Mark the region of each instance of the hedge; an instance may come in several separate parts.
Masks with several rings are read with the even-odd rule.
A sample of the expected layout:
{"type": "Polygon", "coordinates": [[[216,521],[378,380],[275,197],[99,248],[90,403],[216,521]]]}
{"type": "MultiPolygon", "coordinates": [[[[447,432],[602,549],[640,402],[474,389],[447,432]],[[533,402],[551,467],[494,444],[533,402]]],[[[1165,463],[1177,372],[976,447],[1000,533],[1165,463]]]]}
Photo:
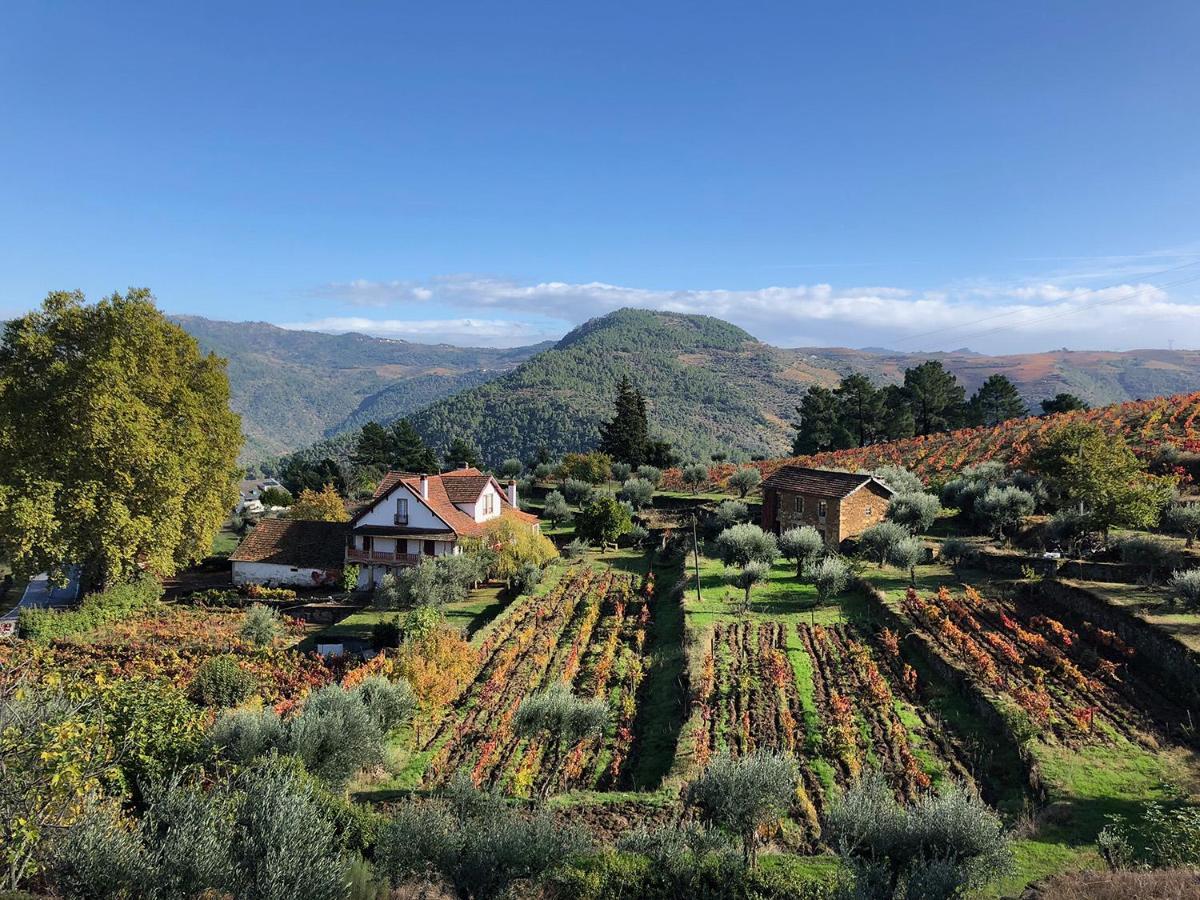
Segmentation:
{"type": "Polygon", "coordinates": [[[102,626],[124,620],[147,610],[157,603],[164,592],[161,583],[153,577],[145,576],[132,582],[117,584],[103,591],[87,595],[77,608],[68,610],[29,608],[20,610],[18,618],[18,633],[21,638],[43,644],[92,631],[102,626]]]}

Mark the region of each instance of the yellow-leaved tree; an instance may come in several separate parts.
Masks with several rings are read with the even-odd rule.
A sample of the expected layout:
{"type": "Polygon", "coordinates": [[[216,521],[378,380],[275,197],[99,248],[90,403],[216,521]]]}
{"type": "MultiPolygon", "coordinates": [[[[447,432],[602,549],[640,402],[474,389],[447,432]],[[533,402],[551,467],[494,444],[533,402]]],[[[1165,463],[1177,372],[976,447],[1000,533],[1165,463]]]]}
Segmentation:
{"type": "Polygon", "coordinates": [[[240,418],[229,409],[229,385],[224,360],[201,352],[196,341],[157,309],[149,290],[136,289],[87,305],[81,292],[51,292],[40,308],[8,323],[0,340],[0,553],[24,573],[48,570],[58,576],[70,564],[82,565],[89,580],[101,587],[144,570],[163,576],[210,553],[212,540],[236,500],[237,458],[241,445],[240,418]]]}
{"type": "Polygon", "coordinates": [[[540,568],[558,556],[558,550],[549,539],[523,522],[502,516],[480,536],[462,541],[464,552],[481,552],[490,556],[492,562],[489,573],[490,577],[509,582],[519,574],[524,567],[531,565],[540,568]]]}
{"type": "Polygon", "coordinates": [[[288,516],[293,519],[315,521],[342,522],[348,521],[350,517],[346,509],[344,501],[332,484],[326,484],[320,492],[305,488],[288,510],[288,516]]]}

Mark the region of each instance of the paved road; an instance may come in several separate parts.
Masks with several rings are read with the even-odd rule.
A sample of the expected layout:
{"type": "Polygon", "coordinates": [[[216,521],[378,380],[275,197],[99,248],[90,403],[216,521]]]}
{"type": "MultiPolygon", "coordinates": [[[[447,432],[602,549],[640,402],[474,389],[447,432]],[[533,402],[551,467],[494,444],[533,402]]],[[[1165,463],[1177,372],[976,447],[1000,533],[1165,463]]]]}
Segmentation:
{"type": "Polygon", "coordinates": [[[19,613],[22,608],[44,608],[67,609],[76,603],[79,593],[79,567],[72,567],[69,571],[69,583],[64,587],[58,587],[51,584],[47,573],[39,574],[30,580],[19,604],[0,618],[0,635],[10,634],[14,632],[19,613]]]}

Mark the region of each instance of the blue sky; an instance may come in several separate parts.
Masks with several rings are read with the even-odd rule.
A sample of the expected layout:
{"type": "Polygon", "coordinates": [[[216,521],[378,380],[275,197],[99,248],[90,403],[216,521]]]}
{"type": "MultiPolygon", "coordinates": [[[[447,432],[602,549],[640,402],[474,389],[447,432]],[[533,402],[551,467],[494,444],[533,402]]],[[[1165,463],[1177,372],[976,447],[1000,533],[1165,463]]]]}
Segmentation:
{"type": "Polygon", "coordinates": [[[909,350],[972,346],[986,351],[1200,344],[1200,54],[1195,51],[1200,9],[1196,3],[519,3],[5,3],[0,17],[0,316],[27,310],[51,289],[80,288],[92,296],[133,285],[150,286],[166,311],[456,343],[519,344],[556,335],[593,315],[627,304],[721,314],[774,344],[884,345],[909,350]]]}

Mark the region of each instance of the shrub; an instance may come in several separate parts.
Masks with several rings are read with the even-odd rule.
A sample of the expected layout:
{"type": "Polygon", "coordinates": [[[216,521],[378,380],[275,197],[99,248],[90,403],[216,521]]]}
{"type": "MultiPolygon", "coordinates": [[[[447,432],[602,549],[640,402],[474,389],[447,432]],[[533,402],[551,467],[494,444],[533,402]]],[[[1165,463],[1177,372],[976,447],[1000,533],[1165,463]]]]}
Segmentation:
{"type": "Polygon", "coordinates": [[[897,802],[894,792],[880,773],[873,772],[848,787],[826,816],[824,834],[832,846],[837,849],[854,875],[859,896],[904,896],[929,900],[956,897],[1010,870],[1012,862],[1009,840],[998,817],[973,793],[955,783],[904,808],[897,802]]]}
{"type": "Polygon", "coordinates": [[[571,512],[566,499],[561,492],[555,490],[548,493],[545,498],[543,516],[556,526],[571,519],[571,512]]]}
{"type": "Polygon", "coordinates": [[[799,782],[799,773],[795,760],[787,755],[756,751],[739,758],[722,755],[716,757],[699,777],[684,788],[684,802],[697,810],[703,822],[734,835],[742,842],[744,860],[752,866],[756,859],[760,830],[775,827],[790,808],[799,782]]]}
{"type": "Polygon", "coordinates": [[[778,540],[781,555],[796,564],[798,578],[803,576],[804,571],[818,561],[825,553],[825,543],[820,533],[813,526],[804,526],[788,529],[781,534],[778,540]]]}
{"type": "Polygon", "coordinates": [[[1148,804],[1140,821],[1117,815],[1103,831],[1098,841],[1107,862],[1114,868],[1132,868],[1145,866],[1155,868],[1200,867],[1200,808],[1192,806],[1168,805],[1155,801],[1148,804]]]}
{"type": "Polygon", "coordinates": [[[893,545],[910,537],[910,532],[898,523],[892,522],[882,522],[865,530],[859,538],[858,547],[863,557],[877,563],[881,569],[887,562],[893,545]]]}
{"type": "Polygon", "coordinates": [[[827,556],[809,570],[809,576],[817,592],[818,603],[822,605],[826,603],[845,588],[849,579],[849,570],[847,564],[838,556],[827,556]]]}
{"type": "Polygon", "coordinates": [[[251,643],[261,647],[269,645],[284,631],[279,613],[272,609],[261,604],[252,604],[245,614],[243,623],[239,631],[240,636],[251,643]]]}
{"type": "Polygon", "coordinates": [[[576,517],[575,525],[578,535],[594,544],[614,542],[632,527],[632,521],[628,509],[620,504],[614,496],[606,491],[597,493],[584,507],[576,517]]]}
{"type": "Polygon", "coordinates": [[[228,655],[219,655],[204,660],[197,669],[190,687],[190,694],[196,702],[209,707],[231,707],[240,704],[253,694],[258,685],[254,674],[241,666],[235,657],[228,655]]]}
{"type": "Polygon", "coordinates": [[[294,501],[293,496],[285,488],[272,486],[263,491],[258,498],[264,507],[290,507],[294,501]]]}
{"type": "Polygon", "coordinates": [[[642,526],[634,523],[629,530],[618,539],[619,546],[636,548],[644,546],[651,536],[649,530],[642,526]]]}
{"type": "Polygon", "coordinates": [[[771,565],[780,554],[775,536],[753,524],[739,524],[726,529],[718,536],[716,543],[717,553],[726,566],[734,566],[745,567],[750,561],[759,561],[771,565]]]}
{"type": "Polygon", "coordinates": [[[940,557],[946,561],[957,571],[960,566],[970,555],[973,551],[972,545],[967,541],[958,537],[949,537],[944,540],[940,547],[940,557]]]}
{"type": "Polygon", "coordinates": [[[614,462],[611,467],[612,478],[617,481],[622,482],[626,481],[630,476],[632,472],[632,467],[629,463],[623,462],[614,462]]]}
{"type": "Polygon", "coordinates": [[[344,591],[349,592],[357,590],[361,571],[359,566],[351,563],[344,566],[341,577],[341,586],[344,591]]]}
{"type": "Polygon", "coordinates": [[[681,479],[683,484],[694,494],[698,493],[701,488],[707,486],[709,481],[709,472],[707,467],[699,463],[695,463],[684,467],[681,472],[681,479]]]}
{"type": "Polygon", "coordinates": [[[1200,568],[1186,571],[1178,571],[1174,572],[1168,584],[1169,593],[1173,600],[1178,600],[1188,607],[1193,609],[1200,608],[1200,568]]]}
{"type": "Polygon", "coordinates": [[[258,584],[249,584],[243,588],[245,595],[251,599],[285,601],[297,599],[297,593],[293,588],[271,587],[258,584]]]}
{"type": "Polygon", "coordinates": [[[579,538],[576,538],[566,544],[562,549],[562,555],[565,559],[574,560],[582,558],[585,554],[589,546],[587,542],[579,538]]]}
{"type": "Polygon", "coordinates": [[[371,631],[371,647],[377,651],[396,647],[400,645],[401,631],[396,617],[388,620],[383,620],[373,623],[371,631]]]}
{"type": "Polygon", "coordinates": [[[541,582],[543,575],[543,568],[531,563],[525,563],[518,571],[512,581],[512,590],[515,595],[531,594],[541,582]]]}
{"type": "Polygon", "coordinates": [[[1080,555],[1082,548],[1082,544],[1093,531],[1091,516],[1074,508],[1061,510],[1053,515],[1047,525],[1047,536],[1059,546],[1065,548],[1070,555],[1080,555]]]}
{"type": "Polygon", "coordinates": [[[375,849],[376,871],[395,885],[432,871],[442,873],[453,885],[460,895],[484,900],[502,895],[519,879],[537,880],[589,846],[583,830],[561,823],[544,810],[525,817],[496,798],[475,790],[468,785],[456,785],[448,797],[405,805],[381,831],[375,849]]]}
{"type": "Polygon", "coordinates": [[[555,476],[558,466],[547,462],[542,462],[534,466],[533,471],[533,476],[536,481],[540,482],[544,482],[548,481],[555,476]]]}
{"type": "Polygon", "coordinates": [[[941,512],[941,504],[935,496],[925,493],[905,493],[894,496],[889,504],[887,516],[890,520],[906,527],[914,533],[925,533],[934,523],[941,512]]]}
{"type": "Polygon", "coordinates": [[[586,503],[591,497],[597,488],[592,483],[578,479],[568,478],[562,483],[562,494],[569,503],[580,506],[586,503]]]}
{"type": "Polygon", "coordinates": [[[657,487],[661,483],[663,475],[662,470],[652,465],[644,465],[637,466],[636,473],[637,477],[650,482],[653,486],[657,487]]]}
{"type": "MultiPolygon", "coordinates": [[[[116,803],[88,808],[80,818],[47,843],[47,873],[60,894],[73,897],[97,897],[148,896],[154,887],[155,870],[152,862],[132,822],[125,819],[116,803]]],[[[1,891],[0,896],[11,896],[1,891]]]]}
{"type": "Polygon", "coordinates": [[[584,699],[573,694],[568,686],[558,683],[542,693],[533,695],[522,700],[513,718],[513,729],[518,735],[529,737],[544,735],[559,746],[572,745],[585,737],[602,734],[607,724],[609,715],[607,702],[601,698],[584,699]]]}
{"type": "Polygon", "coordinates": [[[896,465],[885,465],[874,469],[870,474],[887,485],[898,495],[921,493],[925,492],[925,486],[919,477],[904,467],[896,465]]]}
{"type": "Polygon", "coordinates": [[[273,709],[258,710],[233,710],[224,712],[218,716],[209,733],[209,742],[217,754],[232,762],[245,765],[285,745],[285,736],[283,723],[273,709]]]}
{"type": "Polygon", "coordinates": [[[1118,550],[1123,563],[1147,567],[1149,581],[1154,581],[1156,573],[1171,566],[1176,559],[1174,548],[1167,542],[1151,535],[1131,535],[1121,539],[1118,543],[1118,550]]]}
{"type": "Polygon", "coordinates": [[[974,503],[974,518],[992,534],[1001,540],[1005,540],[1005,529],[1018,524],[1034,512],[1035,502],[1031,494],[1019,488],[1009,486],[1005,487],[992,486],[974,503]]]}
{"type": "Polygon", "coordinates": [[[654,490],[654,485],[643,479],[634,477],[624,481],[619,493],[620,499],[629,502],[635,509],[639,509],[650,504],[653,498],[654,490]]]}
{"type": "Polygon", "coordinates": [[[365,707],[378,728],[385,736],[410,720],[417,710],[417,700],[408,682],[403,679],[392,681],[383,676],[376,675],[367,678],[355,685],[348,693],[365,707]]]}
{"type": "Polygon", "coordinates": [[[739,500],[725,500],[718,505],[713,517],[713,524],[718,533],[737,524],[748,522],[750,518],[750,513],[747,504],[739,500]]]}
{"type": "Polygon", "coordinates": [[[42,644],[90,632],[103,626],[134,617],[154,607],[162,596],[162,585],[152,576],[145,576],[137,580],[114,585],[102,591],[85,596],[77,608],[64,611],[36,608],[22,608],[18,615],[18,633],[22,638],[42,644]]]}
{"type": "Polygon", "coordinates": [[[1185,538],[1187,548],[1193,547],[1197,536],[1200,532],[1200,503],[1173,505],[1164,512],[1161,522],[1163,528],[1169,532],[1185,538]]]}
{"type": "Polygon", "coordinates": [[[729,476],[728,481],[729,486],[738,492],[739,497],[744,497],[760,485],[762,478],[761,474],[757,468],[751,467],[745,467],[737,470],[729,476]]]}
{"type": "Polygon", "coordinates": [[[358,770],[383,762],[384,733],[376,719],[360,698],[336,685],[328,685],[313,693],[299,713],[288,723],[287,750],[302,761],[307,770],[333,786],[343,786],[358,770]]]}
{"type": "Polygon", "coordinates": [[[247,599],[238,591],[218,588],[211,588],[203,590],[194,591],[187,595],[188,602],[206,607],[225,608],[239,608],[246,605],[247,599]]]}

